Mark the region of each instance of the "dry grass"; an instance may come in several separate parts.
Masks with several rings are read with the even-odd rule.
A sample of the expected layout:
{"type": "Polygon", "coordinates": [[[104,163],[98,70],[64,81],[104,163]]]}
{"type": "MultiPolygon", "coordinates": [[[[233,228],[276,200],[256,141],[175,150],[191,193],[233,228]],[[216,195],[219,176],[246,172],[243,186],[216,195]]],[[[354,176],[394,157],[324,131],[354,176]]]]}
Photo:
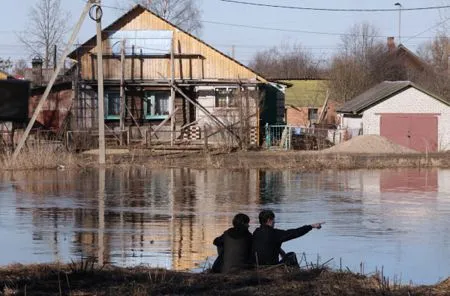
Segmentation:
{"type": "MultiPolygon", "coordinates": [[[[406,154],[394,154],[330,153],[299,151],[233,151],[229,149],[216,149],[208,151],[191,151],[133,149],[128,152],[121,150],[116,153],[112,150],[106,157],[106,166],[144,166],[152,168],[181,168],[214,169],[292,169],[305,171],[331,169],[369,169],[431,167],[450,168],[450,153],[436,153],[422,154],[418,153],[406,154]]],[[[47,146],[36,146],[31,148],[27,148],[22,151],[15,162],[11,161],[11,153],[0,156],[0,164],[3,169],[10,170],[20,170],[91,167],[98,167],[98,156],[89,154],[77,154],[53,149],[47,146]]]]}
{"type": "Polygon", "coordinates": [[[191,273],[141,267],[129,268],[107,267],[90,269],[86,272],[73,271],[68,265],[14,265],[0,268],[0,295],[174,295],[332,295],[386,295],[433,295],[437,296],[448,295],[448,283],[450,279],[436,285],[428,286],[410,286],[389,284],[378,275],[366,276],[348,272],[334,272],[324,268],[311,268],[307,269],[289,268],[284,266],[261,268],[257,271],[247,271],[233,274],[223,275],[204,273],[191,273]]]}
{"type": "Polygon", "coordinates": [[[21,152],[18,155],[15,161],[13,161],[11,152],[8,152],[0,156],[0,163],[5,170],[21,170],[44,169],[67,168],[76,167],[78,162],[76,155],[63,151],[58,150],[51,146],[37,145],[35,146],[27,147],[23,148],[21,152]]]}

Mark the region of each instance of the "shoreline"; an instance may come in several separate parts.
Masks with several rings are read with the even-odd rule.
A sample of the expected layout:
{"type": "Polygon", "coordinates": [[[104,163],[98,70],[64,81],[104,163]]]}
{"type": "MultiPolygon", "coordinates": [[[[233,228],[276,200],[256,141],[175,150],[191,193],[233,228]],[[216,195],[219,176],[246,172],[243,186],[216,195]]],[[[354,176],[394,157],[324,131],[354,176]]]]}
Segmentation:
{"type": "Polygon", "coordinates": [[[433,285],[404,285],[388,279],[381,274],[363,275],[346,271],[334,271],[322,266],[301,269],[283,266],[264,267],[254,270],[230,274],[197,273],[151,268],[141,266],[129,268],[125,268],[109,266],[97,266],[94,261],[86,260],[81,262],[66,264],[39,264],[25,265],[17,264],[0,267],[0,295],[180,295],[337,295],[449,295],[450,289],[450,278],[433,285]]]}
{"type": "MultiPolygon", "coordinates": [[[[268,150],[250,151],[232,151],[224,149],[219,149],[206,151],[198,150],[159,150],[135,149],[131,150],[121,149],[114,150],[110,148],[106,157],[106,166],[142,166],[152,168],[181,168],[204,169],[291,169],[301,171],[317,171],[330,169],[341,170],[364,169],[409,168],[450,168],[450,152],[397,154],[389,153],[326,153],[319,151],[272,151],[268,150]]],[[[99,167],[96,151],[88,153],[49,152],[43,151],[24,151],[14,164],[5,154],[0,160],[3,171],[46,169],[78,169],[99,167]]]]}

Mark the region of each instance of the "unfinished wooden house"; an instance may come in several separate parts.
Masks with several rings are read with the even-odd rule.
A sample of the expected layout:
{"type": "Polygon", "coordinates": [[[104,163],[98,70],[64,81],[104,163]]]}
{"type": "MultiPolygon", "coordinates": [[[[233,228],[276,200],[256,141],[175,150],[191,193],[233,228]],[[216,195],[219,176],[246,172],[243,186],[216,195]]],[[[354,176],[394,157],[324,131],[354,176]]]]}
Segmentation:
{"type": "MultiPolygon", "coordinates": [[[[141,6],[137,5],[102,31],[103,48],[104,98],[106,132],[130,143],[193,143],[207,140],[209,144],[259,145],[260,127],[267,123],[272,124],[283,121],[284,111],[284,96],[272,90],[272,86],[256,72],[167,21],[141,6]]],[[[94,36],[71,53],[69,57],[76,61],[78,74],[74,83],[74,101],[71,108],[71,137],[88,133],[94,134],[98,127],[97,96],[97,58],[99,53],[94,36]]]]}

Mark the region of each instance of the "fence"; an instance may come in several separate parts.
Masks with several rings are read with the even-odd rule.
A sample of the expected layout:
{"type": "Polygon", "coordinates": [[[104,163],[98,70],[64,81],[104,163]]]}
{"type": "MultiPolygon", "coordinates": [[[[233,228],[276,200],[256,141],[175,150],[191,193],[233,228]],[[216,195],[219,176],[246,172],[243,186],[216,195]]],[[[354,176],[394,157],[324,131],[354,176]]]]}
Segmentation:
{"type": "Polygon", "coordinates": [[[340,143],[346,140],[349,132],[347,129],[327,129],[310,127],[310,128],[298,126],[276,125],[265,125],[265,131],[264,144],[266,148],[272,149],[276,148],[288,150],[321,150],[340,143]]]}

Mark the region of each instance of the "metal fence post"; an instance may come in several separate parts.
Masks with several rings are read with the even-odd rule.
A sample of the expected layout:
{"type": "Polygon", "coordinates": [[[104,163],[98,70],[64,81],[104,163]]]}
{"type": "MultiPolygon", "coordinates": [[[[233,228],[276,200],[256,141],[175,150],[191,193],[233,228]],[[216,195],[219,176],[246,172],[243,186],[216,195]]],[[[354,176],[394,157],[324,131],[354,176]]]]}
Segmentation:
{"type": "Polygon", "coordinates": [[[271,145],[270,128],[268,124],[269,123],[266,123],[265,128],[265,136],[266,148],[270,148],[271,146],[271,145]]]}

